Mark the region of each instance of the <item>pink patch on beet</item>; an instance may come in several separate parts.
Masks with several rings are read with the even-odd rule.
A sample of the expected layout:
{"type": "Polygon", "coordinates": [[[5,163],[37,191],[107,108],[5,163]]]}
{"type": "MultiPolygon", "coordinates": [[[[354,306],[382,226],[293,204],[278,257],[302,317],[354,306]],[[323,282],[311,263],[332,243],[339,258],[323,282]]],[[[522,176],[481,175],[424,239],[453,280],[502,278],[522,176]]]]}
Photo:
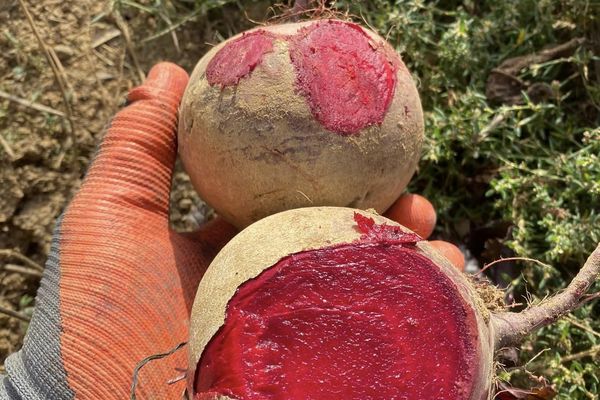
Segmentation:
{"type": "Polygon", "coordinates": [[[360,238],[360,242],[377,241],[385,240],[397,244],[404,244],[413,245],[422,240],[423,240],[420,236],[414,233],[404,232],[400,227],[384,224],[376,224],[374,220],[359,213],[355,212],[354,215],[354,219],[357,224],[357,230],[362,234],[360,238]]]}
{"type": "Polygon", "coordinates": [[[206,76],[210,85],[218,85],[222,87],[233,86],[237,85],[241,79],[249,75],[262,61],[265,54],[273,51],[273,42],[275,38],[274,34],[261,30],[257,30],[246,34],[228,43],[222,48],[217,53],[209,63],[206,69],[206,76]]]}
{"type": "Polygon", "coordinates": [[[463,300],[455,285],[428,259],[413,248],[385,241],[345,244],[297,253],[284,258],[255,278],[241,285],[228,304],[225,323],[205,348],[198,366],[194,385],[195,399],[204,399],[216,394],[244,400],[283,400],[330,399],[361,400],[442,399],[463,400],[469,398],[478,367],[478,336],[474,312],[463,300]]]}
{"type": "Polygon", "coordinates": [[[370,125],[382,123],[393,97],[396,83],[397,60],[388,60],[389,52],[379,45],[375,45],[363,29],[356,24],[332,20],[317,22],[301,30],[291,38],[290,56],[296,70],[298,91],[306,97],[313,115],[326,129],[344,135],[356,134],[362,129],[370,125]]]}

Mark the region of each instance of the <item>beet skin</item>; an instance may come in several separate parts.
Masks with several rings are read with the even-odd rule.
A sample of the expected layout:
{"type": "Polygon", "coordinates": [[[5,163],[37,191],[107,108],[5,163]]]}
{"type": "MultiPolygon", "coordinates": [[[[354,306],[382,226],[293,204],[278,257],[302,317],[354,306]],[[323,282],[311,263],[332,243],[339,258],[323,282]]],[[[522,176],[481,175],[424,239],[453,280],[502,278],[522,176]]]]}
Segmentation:
{"type": "Polygon", "coordinates": [[[383,400],[422,399],[484,400],[491,389],[492,343],[490,339],[490,315],[468,280],[415,234],[380,216],[345,208],[320,207],[293,210],[274,215],[253,224],[233,239],[213,261],[200,285],[192,314],[190,365],[195,372],[189,376],[189,390],[195,400],[233,399],[256,400],[379,399],[383,400]]]}

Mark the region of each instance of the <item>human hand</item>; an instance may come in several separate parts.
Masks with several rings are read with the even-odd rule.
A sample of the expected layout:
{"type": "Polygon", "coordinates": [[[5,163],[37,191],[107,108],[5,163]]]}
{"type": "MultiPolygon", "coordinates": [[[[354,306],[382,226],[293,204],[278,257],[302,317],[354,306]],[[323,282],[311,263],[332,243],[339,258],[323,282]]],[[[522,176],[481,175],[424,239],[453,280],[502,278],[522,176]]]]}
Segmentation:
{"type": "MultiPolygon", "coordinates": [[[[23,349],[5,362],[9,376],[0,387],[0,398],[17,399],[121,399],[129,397],[134,368],[142,360],[151,355],[164,352],[187,340],[190,311],[200,278],[217,252],[236,232],[232,226],[219,219],[213,220],[194,233],[180,234],[168,229],[168,205],[172,171],[176,155],[177,109],[189,76],[175,64],[161,63],[151,70],[145,83],[130,92],[128,98],[131,104],[115,116],[81,188],[57,224],[51,253],[36,301],[36,307],[23,349]]],[[[157,362],[148,364],[141,371],[136,389],[138,399],[180,399],[185,383],[167,384],[185,370],[187,362],[183,351],[157,362]]],[[[387,215],[419,233],[418,209],[406,204],[407,196],[403,196],[390,210],[387,215]]]]}
{"type": "MultiPolygon", "coordinates": [[[[5,361],[9,379],[3,382],[10,399],[128,399],[134,365],[149,355],[166,351],[186,340],[190,310],[199,280],[212,258],[235,232],[234,228],[218,218],[191,234],[179,234],[169,229],[168,210],[171,176],[176,154],[177,109],[188,79],[187,73],[173,64],[161,63],[151,70],[145,83],[129,92],[128,99],[131,104],[115,116],[81,188],[56,226],[52,248],[36,301],[36,307],[23,349],[5,361]]],[[[181,398],[182,385],[167,385],[167,381],[179,374],[176,369],[187,365],[183,351],[159,363],[150,364],[141,372],[137,393],[138,397],[162,399],[181,398]]]]}
{"type": "MultiPolygon", "coordinates": [[[[417,194],[404,194],[386,211],[385,216],[407,227],[425,239],[429,238],[433,232],[437,221],[436,211],[431,203],[425,198],[417,194]]],[[[428,242],[438,251],[443,255],[460,271],[464,271],[465,265],[465,257],[459,248],[449,242],[438,240],[433,240],[428,242]]]]}

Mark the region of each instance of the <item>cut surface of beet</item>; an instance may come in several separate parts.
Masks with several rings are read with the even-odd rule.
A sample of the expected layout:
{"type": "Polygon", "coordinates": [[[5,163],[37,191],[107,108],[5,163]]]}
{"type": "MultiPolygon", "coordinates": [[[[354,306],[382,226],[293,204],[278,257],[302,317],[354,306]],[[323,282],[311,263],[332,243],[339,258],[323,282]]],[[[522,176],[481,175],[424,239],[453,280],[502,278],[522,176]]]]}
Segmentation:
{"type": "Polygon", "coordinates": [[[217,53],[208,64],[206,70],[206,77],[210,85],[218,85],[222,87],[237,85],[242,78],[250,74],[262,61],[265,54],[273,51],[274,34],[262,30],[258,30],[246,34],[228,43],[222,48],[217,53]]]}
{"type": "Polygon", "coordinates": [[[351,243],[297,253],[284,258],[255,278],[242,284],[228,304],[225,323],[205,348],[196,371],[195,399],[204,399],[209,393],[247,400],[297,400],[338,399],[351,400],[450,399],[457,400],[469,398],[478,360],[478,336],[474,312],[464,301],[453,282],[428,259],[411,246],[384,241],[376,243],[351,243]]]}
{"type": "Polygon", "coordinates": [[[392,62],[387,59],[386,52],[376,46],[363,29],[355,24],[339,21],[330,20],[317,22],[302,29],[290,39],[290,55],[296,71],[298,91],[306,97],[312,113],[319,122],[328,130],[345,135],[354,134],[369,125],[381,123],[392,100],[396,83],[396,68],[392,62]]]}

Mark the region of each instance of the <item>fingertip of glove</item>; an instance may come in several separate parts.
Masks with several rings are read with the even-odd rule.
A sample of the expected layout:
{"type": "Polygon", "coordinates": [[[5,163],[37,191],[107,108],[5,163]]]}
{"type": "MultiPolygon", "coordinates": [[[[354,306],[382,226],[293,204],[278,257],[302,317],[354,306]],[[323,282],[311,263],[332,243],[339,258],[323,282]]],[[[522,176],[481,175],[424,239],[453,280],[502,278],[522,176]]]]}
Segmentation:
{"type": "Polygon", "coordinates": [[[186,71],[174,63],[168,62],[160,62],[153,67],[149,72],[146,79],[142,85],[130,91],[128,98],[129,101],[134,101],[151,98],[165,94],[172,96],[179,100],[183,96],[189,77],[186,71]]]}
{"type": "Polygon", "coordinates": [[[170,62],[162,62],[155,65],[150,71],[146,80],[146,84],[150,85],[157,88],[167,90],[179,96],[182,96],[189,79],[187,72],[182,68],[175,64],[170,62]]]}

